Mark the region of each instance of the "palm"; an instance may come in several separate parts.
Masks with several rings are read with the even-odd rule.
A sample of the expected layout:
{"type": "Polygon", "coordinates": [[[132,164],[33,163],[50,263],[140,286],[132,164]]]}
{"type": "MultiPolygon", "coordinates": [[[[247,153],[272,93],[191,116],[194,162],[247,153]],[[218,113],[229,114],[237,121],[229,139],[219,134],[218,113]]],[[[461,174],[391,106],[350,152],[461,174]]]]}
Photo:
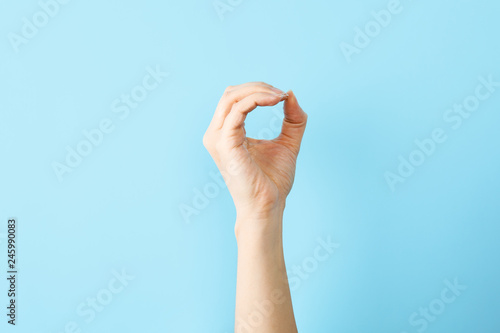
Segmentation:
{"type": "Polygon", "coordinates": [[[294,178],[296,160],[297,156],[283,143],[279,139],[271,140],[256,140],[251,138],[247,138],[247,150],[251,159],[254,163],[254,171],[258,177],[262,177],[262,181],[267,183],[267,186],[275,187],[279,194],[286,196],[290,191],[292,187],[294,178]]]}
{"type": "Polygon", "coordinates": [[[283,204],[284,200],[292,188],[294,178],[296,161],[298,149],[296,150],[288,143],[279,138],[272,140],[258,140],[246,137],[242,138],[243,144],[234,150],[232,156],[232,160],[236,162],[237,174],[230,178],[228,185],[230,192],[235,196],[241,199],[239,208],[243,211],[252,208],[257,201],[259,207],[270,208],[277,204],[283,204]]]}

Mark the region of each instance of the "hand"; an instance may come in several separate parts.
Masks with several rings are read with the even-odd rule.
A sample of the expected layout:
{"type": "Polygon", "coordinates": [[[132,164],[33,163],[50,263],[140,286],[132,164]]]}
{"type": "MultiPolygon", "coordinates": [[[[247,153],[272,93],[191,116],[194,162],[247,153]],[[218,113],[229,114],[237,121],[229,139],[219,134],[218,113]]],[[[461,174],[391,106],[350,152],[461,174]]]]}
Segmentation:
{"type": "Polygon", "coordinates": [[[225,180],[234,202],[239,220],[268,220],[282,214],[285,204],[285,200],[292,187],[295,173],[296,161],[307,120],[307,115],[298,104],[295,96],[291,90],[286,95],[283,91],[261,82],[255,82],[228,87],[224,93],[217,107],[213,118],[203,138],[203,143],[215,161],[225,180]],[[259,106],[273,106],[284,100],[284,118],[281,134],[275,140],[258,140],[246,137],[244,124],[247,114],[259,106]]]}

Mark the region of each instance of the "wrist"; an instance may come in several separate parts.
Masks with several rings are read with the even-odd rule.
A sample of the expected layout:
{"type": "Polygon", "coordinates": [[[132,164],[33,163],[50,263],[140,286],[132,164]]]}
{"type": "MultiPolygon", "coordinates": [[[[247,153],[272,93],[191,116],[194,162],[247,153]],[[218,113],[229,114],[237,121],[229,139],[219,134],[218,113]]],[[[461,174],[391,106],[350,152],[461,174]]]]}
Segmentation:
{"type": "Polygon", "coordinates": [[[283,209],[277,209],[264,214],[242,214],[238,213],[235,225],[235,234],[238,245],[248,242],[271,242],[269,243],[281,242],[282,238],[282,233],[283,209]]]}

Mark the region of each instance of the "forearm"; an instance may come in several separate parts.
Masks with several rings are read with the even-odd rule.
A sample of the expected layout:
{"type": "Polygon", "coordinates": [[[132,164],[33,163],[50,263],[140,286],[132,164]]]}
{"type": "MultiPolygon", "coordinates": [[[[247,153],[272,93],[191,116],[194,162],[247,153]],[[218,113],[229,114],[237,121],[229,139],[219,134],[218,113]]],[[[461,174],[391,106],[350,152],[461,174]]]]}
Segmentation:
{"type": "Polygon", "coordinates": [[[277,214],[267,220],[261,220],[257,221],[244,218],[238,218],[235,231],[238,245],[238,256],[235,333],[257,332],[262,333],[297,332],[284,260],[282,240],[282,214],[277,214]]]}

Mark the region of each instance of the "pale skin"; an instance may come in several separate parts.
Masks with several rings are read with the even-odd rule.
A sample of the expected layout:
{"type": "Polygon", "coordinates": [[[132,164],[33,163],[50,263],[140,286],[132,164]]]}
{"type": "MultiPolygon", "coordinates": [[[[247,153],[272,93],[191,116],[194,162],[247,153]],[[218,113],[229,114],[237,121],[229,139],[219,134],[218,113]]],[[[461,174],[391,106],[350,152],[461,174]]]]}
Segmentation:
{"type": "Polygon", "coordinates": [[[253,82],[227,88],[218,105],[212,120],[203,138],[203,142],[224,177],[236,208],[235,234],[238,247],[238,258],[235,317],[235,333],[255,332],[262,333],[290,333],[297,332],[283,254],[282,232],[283,214],[287,197],[293,185],[297,158],[307,121],[307,114],[301,109],[293,92],[286,93],[263,82],[253,82]],[[247,137],[244,124],[247,114],[259,106],[271,106],[276,105],[284,100],[284,119],[280,135],[274,140],[258,140],[247,137]]]}

